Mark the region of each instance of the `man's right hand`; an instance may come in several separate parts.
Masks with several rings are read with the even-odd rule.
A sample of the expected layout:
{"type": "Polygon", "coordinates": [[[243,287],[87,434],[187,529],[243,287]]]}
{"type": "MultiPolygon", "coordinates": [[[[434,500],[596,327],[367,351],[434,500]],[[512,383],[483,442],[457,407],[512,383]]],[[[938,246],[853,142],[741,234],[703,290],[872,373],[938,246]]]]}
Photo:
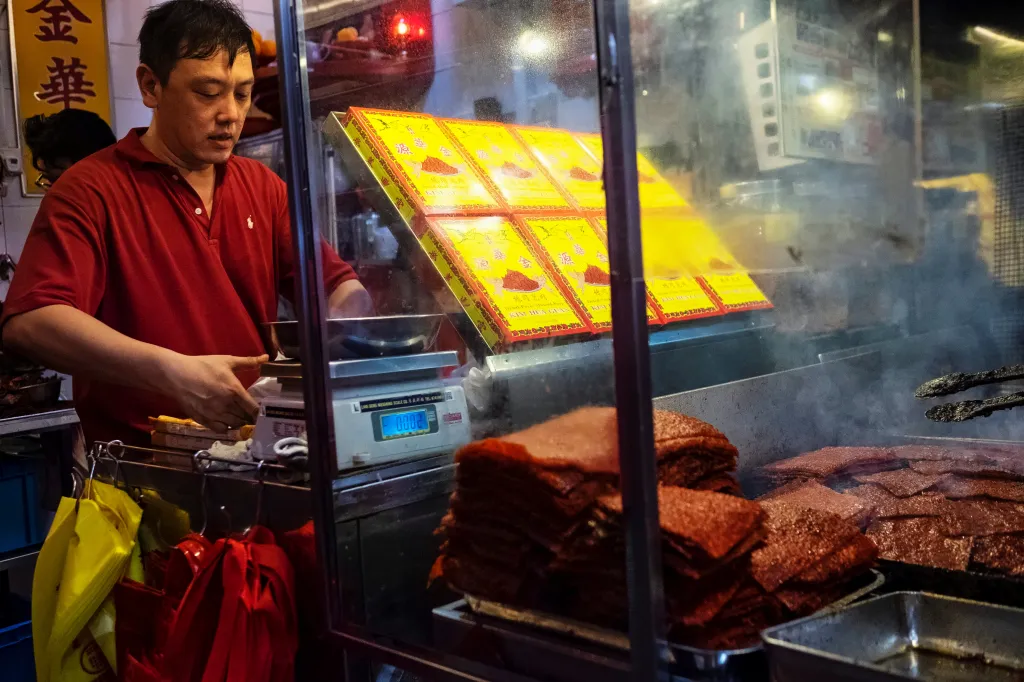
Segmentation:
{"type": "Polygon", "coordinates": [[[174,358],[167,362],[165,371],[167,379],[166,394],[176,399],[189,417],[215,432],[223,432],[252,422],[259,411],[259,406],[236,377],[236,372],[256,369],[269,360],[267,355],[256,357],[239,357],[223,355],[189,356],[175,354],[174,358]]]}

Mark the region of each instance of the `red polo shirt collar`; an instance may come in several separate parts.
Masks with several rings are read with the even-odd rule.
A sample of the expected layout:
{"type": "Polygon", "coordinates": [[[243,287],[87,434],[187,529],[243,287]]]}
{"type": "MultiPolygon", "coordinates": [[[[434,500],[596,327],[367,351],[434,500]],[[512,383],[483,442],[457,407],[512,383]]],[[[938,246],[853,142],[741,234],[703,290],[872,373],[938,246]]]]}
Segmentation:
{"type": "MultiPolygon", "coordinates": [[[[115,144],[115,150],[118,155],[137,166],[143,167],[150,166],[163,168],[177,173],[176,168],[155,156],[141,141],[141,136],[147,132],[148,128],[134,128],[115,144]]],[[[227,167],[234,159],[233,154],[225,164],[217,164],[217,179],[222,178],[227,167]]]]}

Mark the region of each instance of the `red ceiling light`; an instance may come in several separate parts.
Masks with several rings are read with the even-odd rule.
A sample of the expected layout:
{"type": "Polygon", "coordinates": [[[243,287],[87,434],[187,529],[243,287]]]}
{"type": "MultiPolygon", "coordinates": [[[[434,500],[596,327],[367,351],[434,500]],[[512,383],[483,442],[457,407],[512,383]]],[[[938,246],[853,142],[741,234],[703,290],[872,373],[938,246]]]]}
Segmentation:
{"type": "Polygon", "coordinates": [[[410,28],[406,21],[404,17],[399,17],[395,26],[394,29],[395,34],[399,36],[405,36],[410,32],[410,28]]]}
{"type": "Polygon", "coordinates": [[[418,30],[418,36],[422,37],[423,36],[425,35],[425,29],[421,27],[418,30]]]}

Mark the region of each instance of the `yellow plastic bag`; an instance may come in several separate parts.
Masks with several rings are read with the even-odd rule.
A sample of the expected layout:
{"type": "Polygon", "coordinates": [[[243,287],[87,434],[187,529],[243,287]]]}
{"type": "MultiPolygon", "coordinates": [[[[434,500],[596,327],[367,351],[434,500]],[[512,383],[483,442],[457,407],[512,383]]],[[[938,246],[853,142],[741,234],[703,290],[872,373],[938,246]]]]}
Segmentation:
{"type": "Polygon", "coordinates": [[[34,577],[32,602],[34,649],[38,682],[96,682],[114,679],[113,603],[107,602],[114,584],[129,570],[142,511],[128,495],[115,487],[90,480],[80,502],[66,497],[61,500],[55,520],[40,552],[34,577]]]}

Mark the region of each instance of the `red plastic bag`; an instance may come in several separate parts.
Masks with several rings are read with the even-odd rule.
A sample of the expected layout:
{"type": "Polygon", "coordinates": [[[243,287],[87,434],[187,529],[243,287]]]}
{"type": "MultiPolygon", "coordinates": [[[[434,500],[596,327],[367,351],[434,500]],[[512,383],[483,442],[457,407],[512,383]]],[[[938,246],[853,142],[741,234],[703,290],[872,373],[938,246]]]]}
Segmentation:
{"type": "Polygon", "coordinates": [[[213,546],[208,540],[198,535],[190,535],[166,555],[147,557],[147,585],[125,579],[114,588],[115,609],[120,606],[122,615],[116,622],[116,635],[118,668],[122,680],[137,682],[154,682],[161,679],[160,663],[179,604],[206,559],[207,551],[213,546]]]}
{"type": "Polygon", "coordinates": [[[246,540],[222,539],[209,552],[208,561],[199,572],[182,599],[168,637],[161,666],[167,682],[293,682],[295,653],[298,644],[294,600],[294,580],[292,568],[282,549],[275,544],[271,532],[258,527],[246,540]]]}

